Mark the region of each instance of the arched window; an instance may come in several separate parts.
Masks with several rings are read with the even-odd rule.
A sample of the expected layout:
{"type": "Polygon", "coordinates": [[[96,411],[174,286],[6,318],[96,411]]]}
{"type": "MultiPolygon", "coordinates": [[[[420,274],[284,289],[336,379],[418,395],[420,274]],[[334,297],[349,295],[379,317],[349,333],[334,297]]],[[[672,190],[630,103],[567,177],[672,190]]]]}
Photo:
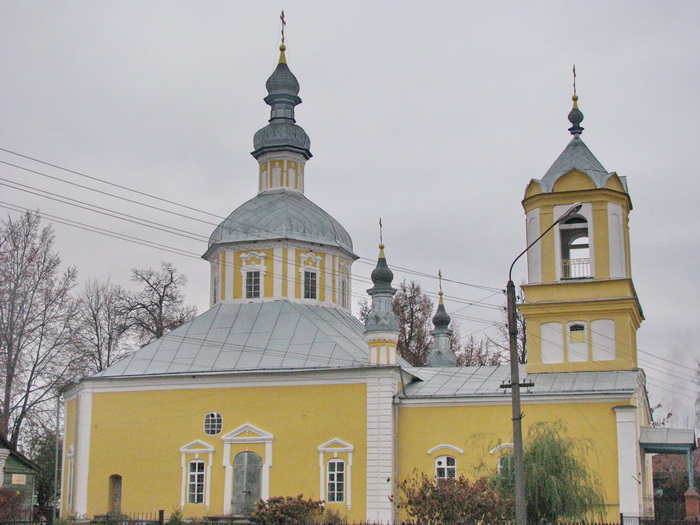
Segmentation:
{"type": "Polygon", "coordinates": [[[590,277],[590,257],[588,223],[586,218],[576,215],[559,224],[561,241],[562,275],[562,279],[574,279],[590,277]]]}
{"type": "Polygon", "coordinates": [[[444,455],[436,458],[435,461],[435,473],[437,480],[444,479],[452,479],[456,478],[456,459],[452,456],[444,455]]]}
{"type": "Polygon", "coordinates": [[[509,477],[513,475],[514,470],[514,458],[513,454],[506,453],[498,458],[498,471],[499,475],[505,477],[509,477]]]}
{"type": "Polygon", "coordinates": [[[341,459],[335,458],[328,461],[327,468],[327,502],[344,502],[345,486],[345,462],[341,459]]]}
{"type": "Polygon", "coordinates": [[[222,429],[222,418],[221,414],[215,412],[211,412],[206,415],[204,421],[204,428],[205,434],[210,435],[216,435],[220,433],[222,429]]]}

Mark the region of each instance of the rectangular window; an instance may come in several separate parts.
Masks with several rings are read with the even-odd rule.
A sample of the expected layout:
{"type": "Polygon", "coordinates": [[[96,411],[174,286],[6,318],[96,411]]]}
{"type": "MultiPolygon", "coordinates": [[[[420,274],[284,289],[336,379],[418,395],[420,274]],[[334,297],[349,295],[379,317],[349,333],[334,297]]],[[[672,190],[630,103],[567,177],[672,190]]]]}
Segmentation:
{"type": "Polygon", "coordinates": [[[200,504],[204,502],[204,500],[205,462],[200,460],[194,460],[189,463],[188,499],[188,503],[200,504]]]}
{"type": "Polygon", "coordinates": [[[260,298],[260,271],[246,271],[246,298],[260,298]]]}
{"type": "Polygon", "coordinates": [[[345,464],[343,460],[337,459],[333,459],[328,462],[328,502],[344,502],[344,488],[345,482],[344,478],[345,470],[344,468],[345,464]]]}
{"type": "Polygon", "coordinates": [[[304,299],[317,299],[317,276],[316,272],[312,271],[304,271],[304,299]]]}
{"type": "Polygon", "coordinates": [[[454,457],[450,456],[441,456],[435,459],[436,477],[439,481],[441,479],[456,478],[456,461],[454,457]]]}

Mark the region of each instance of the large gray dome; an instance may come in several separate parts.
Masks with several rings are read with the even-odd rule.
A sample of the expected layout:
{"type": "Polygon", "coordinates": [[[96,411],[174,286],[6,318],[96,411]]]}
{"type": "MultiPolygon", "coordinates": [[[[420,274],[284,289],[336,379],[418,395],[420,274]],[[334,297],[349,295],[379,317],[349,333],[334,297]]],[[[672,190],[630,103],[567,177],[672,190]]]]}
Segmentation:
{"type": "Polygon", "coordinates": [[[233,211],[215,230],[208,241],[210,249],[214,244],[224,243],[281,239],[291,239],[339,247],[354,255],[351,237],[345,229],[331,216],[300,193],[285,189],[276,189],[262,192],[233,211]]]}

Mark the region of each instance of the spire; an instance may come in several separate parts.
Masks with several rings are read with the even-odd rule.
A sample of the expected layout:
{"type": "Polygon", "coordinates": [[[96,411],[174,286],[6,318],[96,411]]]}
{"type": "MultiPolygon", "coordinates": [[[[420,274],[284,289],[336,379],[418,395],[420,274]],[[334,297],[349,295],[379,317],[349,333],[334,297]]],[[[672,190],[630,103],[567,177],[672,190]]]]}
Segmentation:
{"type": "Polygon", "coordinates": [[[298,81],[287,65],[285,37],[285,30],[286,24],[283,11],[280,17],[282,21],[282,42],[279,47],[280,55],[276,68],[265,84],[269,95],[264,100],[271,108],[271,114],[268,125],[257,132],[254,137],[254,150],[251,154],[257,159],[267,152],[293,152],[302,154],[307,161],[312,155],[309,150],[310,140],[308,136],[300,126],[296,125],[295,114],[295,106],[302,102],[298,95],[300,88],[298,81]]]}
{"type": "Polygon", "coordinates": [[[432,367],[451,367],[456,366],[456,356],[450,346],[450,341],[453,331],[448,328],[452,318],[447,314],[444,304],[442,286],[442,281],[441,270],[438,273],[440,283],[439,300],[437,310],[432,319],[434,328],[431,332],[433,339],[433,348],[427,358],[427,366],[432,367]]]}
{"type": "Polygon", "coordinates": [[[576,75],[575,64],[573,67],[573,93],[572,100],[573,102],[572,109],[568,116],[568,119],[573,126],[569,129],[570,133],[576,137],[580,136],[584,128],[580,126],[581,123],[584,118],[583,113],[579,110],[577,102],[579,97],[576,93],[576,75]]]}

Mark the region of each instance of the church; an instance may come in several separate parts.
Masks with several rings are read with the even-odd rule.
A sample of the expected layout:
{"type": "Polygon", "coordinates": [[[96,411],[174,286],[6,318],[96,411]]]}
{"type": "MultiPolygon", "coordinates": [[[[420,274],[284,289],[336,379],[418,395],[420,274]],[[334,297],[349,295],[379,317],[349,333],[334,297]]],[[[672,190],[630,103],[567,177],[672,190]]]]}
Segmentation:
{"type": "MultiPolygon", "coordinates": [[[[255,134],[253,156],[258,162],[258,194],[234,210],[212,233],[203,258],[210,263],[210,310],[92,377],[84,378],[66,388],[61,513],[62,517],[181,510],[184,517],[246,515],[260,498],[303,495],[320,501],[352,522],[398,523],[398,484],[416,469],[438,478],[475,475],[477,467],[497,468],[512,457],[511,398],[502,385],[510,380],[510,365],[458,367],[450,345],[450,318],[442,297],[433,321],[433,348],[426,367],[412,367],[397,354],[398,321],[394,313],[390,247],[380,246],[370,290],[371,310],[364,325],[351,314],[353,243],[347,229],[304,195],[306,162],[311,159],[310,138],[294,119],[301,86],[287,64],[283,43],[278,64],[266,84],[270,122],[255,134]]],[[[525,429],[536,422],[562,420],[571,436],[594,444],[586,461],[603,482],[608,520],[624,516],[653,516],[650,441],[662,446],[653,431],[644,375],[637,362],[636,332],[644,317],[632,282],[628,217],[632,207],[626,179],[606,170],[581,140],[583,116],[574,94],[569,143],[542,177],[530,180],[523,199],[527,243],[532,242],[575,203],[583,204],[528,251],[528,278],[520,310],[528,325],[528,363],[520,366],[520,379],[533,385],[521,393],[525,429]]]]}

